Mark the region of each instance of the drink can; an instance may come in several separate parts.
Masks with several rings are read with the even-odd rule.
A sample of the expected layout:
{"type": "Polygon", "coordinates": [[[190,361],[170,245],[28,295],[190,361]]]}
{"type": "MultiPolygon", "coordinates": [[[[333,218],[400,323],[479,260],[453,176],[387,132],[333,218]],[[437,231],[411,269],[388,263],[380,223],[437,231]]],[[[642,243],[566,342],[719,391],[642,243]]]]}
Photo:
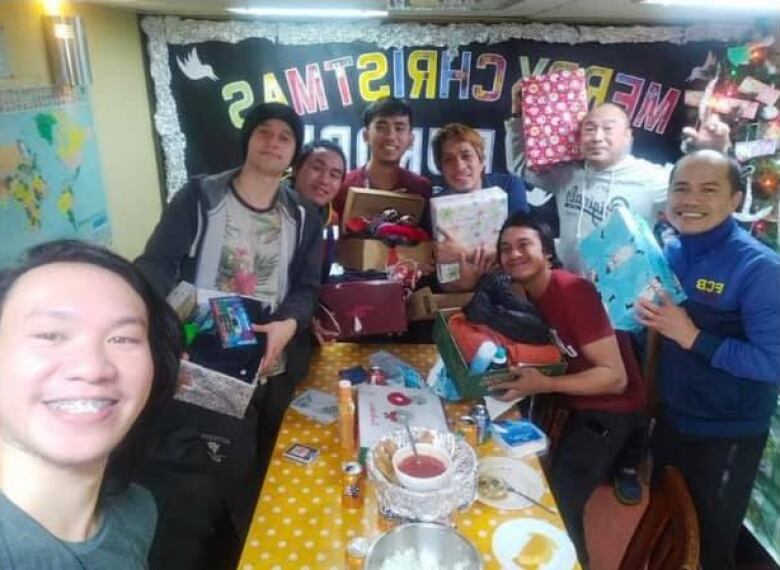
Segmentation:
{"type": "Polygon", "coordinates": [[[386,375],[382,368],[378,366],[371,366],[369,369],[369,384],[382,386],[386,385],[386,375]]]}
{"type": "Polygon", "coordinates": [[[490,418],[484,405],[478,404],[473,407],[470,415],[476,424],[477,432],[477,441],[479,445],[483,444],[488,440],[489,434],[490,418]]]}
{"type": "Polygon", "coordinates": [[[477,427],[474,419],[470,416],[466,415],[459,418],[457,422],[456,430],[472,448],[476,448],[478,441],[477,427]]]}
{"type": "Polygon", "coordinates": [[[349,461],[342,464],[342,506],[349,509],[354,509],[362,507],[364,498],[363,494],[362,483],[363,468],[359,462],[349,461]]]}

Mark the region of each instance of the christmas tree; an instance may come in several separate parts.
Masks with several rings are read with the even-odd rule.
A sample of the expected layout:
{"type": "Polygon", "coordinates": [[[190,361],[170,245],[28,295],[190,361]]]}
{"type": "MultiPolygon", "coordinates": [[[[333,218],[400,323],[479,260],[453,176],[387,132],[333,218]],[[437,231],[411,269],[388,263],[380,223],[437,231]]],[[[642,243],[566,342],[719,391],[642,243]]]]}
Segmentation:
{"type": "Polygon", "coordinates": [[[704,85],[703,91],[687,91],[686,102],[697,107],[700,121],[711,112],[718,113],[723,121],[729,125],[736,158],[740,161],[746,176],[746,193],[742,206],[735,216],[754,236],[775,250],[780,251],[778,232],[778,204],[780,185],[780,113],[777,108],[780,101],[780,76],[778,68],[777,52],[772,52],[776,38],[768,36],[760,39],[729,47],[720,54],[710,53],[703,65],[694,69],[689,79],[704,85]]]}

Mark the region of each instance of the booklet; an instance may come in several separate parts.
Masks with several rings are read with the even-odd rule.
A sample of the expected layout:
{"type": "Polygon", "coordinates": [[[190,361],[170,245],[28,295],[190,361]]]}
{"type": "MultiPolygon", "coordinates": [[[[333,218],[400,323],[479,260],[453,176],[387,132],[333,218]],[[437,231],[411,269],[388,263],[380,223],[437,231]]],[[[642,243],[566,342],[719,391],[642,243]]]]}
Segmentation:
{"type": "Polygon", "coordinates": [[[338,405],[337,398],[330,394],[314,389],[308,389],[292,401],[290,407],[300,413],[318,422],[326,425],[335,421],[338,416],[338,405]]]}

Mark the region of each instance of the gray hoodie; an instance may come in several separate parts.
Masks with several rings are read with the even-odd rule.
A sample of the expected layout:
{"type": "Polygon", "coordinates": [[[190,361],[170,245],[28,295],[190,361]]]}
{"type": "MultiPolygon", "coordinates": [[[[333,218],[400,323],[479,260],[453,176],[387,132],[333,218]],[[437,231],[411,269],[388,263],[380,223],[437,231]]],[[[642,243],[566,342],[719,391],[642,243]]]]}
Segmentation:
{"type": "Polygon", "coordinates": [[[607,219],[613,207],[618,204],[625,205],[636,215],[646,220],[651,228],[655,223],[659,212],[664,209],[671,165],[660,166],[630,155],[614,166],[603,170],[592,169],[583,161],[562,164],[543,171],[534,171],[526,167],[520,120],[512,118],[505,121],[505,142],[507,167],[530,183],[556,195],[556,199],[560,226],[560,239],[556,250],[565,268],[576,273],[582,273],[583,267],[577,246],[578,242],[607,219]]]}

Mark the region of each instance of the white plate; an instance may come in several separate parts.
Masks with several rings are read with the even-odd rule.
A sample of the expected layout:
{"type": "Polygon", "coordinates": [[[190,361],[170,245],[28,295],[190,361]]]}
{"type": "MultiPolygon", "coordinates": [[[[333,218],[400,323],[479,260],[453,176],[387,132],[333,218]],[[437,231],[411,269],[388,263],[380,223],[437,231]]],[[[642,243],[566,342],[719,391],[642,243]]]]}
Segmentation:
{"type": "MultiPolygon", "coordinates": [[[[539,472],[523,462],[503,457],[485,457],[478,462],[478,474],[494,475],[501,478],[514,488],[539,501],[545,493],[545,484],[539,472]]],[[[478,488],[478,500],[497,509],[511,510],[524,509],[534,505],[518,494],[508,491],[507,496],[499,500],[485,497],[480,493],[478,488]]]]}
{"type": "Polygon", "coordinates": [[[538,566],[537,570],[571,570],[575,565],[577,559],[575,550],[566,532],[541,519],[521,518],[508,521],[499,526],[493,534],[492,546],[493,552],[503,570],[525,570],[513,562],[513,558],[516,557],[534,533],[543,535],[550,539],[555,545],[555,551],[552,558],[545,564],[538,566]]]}

